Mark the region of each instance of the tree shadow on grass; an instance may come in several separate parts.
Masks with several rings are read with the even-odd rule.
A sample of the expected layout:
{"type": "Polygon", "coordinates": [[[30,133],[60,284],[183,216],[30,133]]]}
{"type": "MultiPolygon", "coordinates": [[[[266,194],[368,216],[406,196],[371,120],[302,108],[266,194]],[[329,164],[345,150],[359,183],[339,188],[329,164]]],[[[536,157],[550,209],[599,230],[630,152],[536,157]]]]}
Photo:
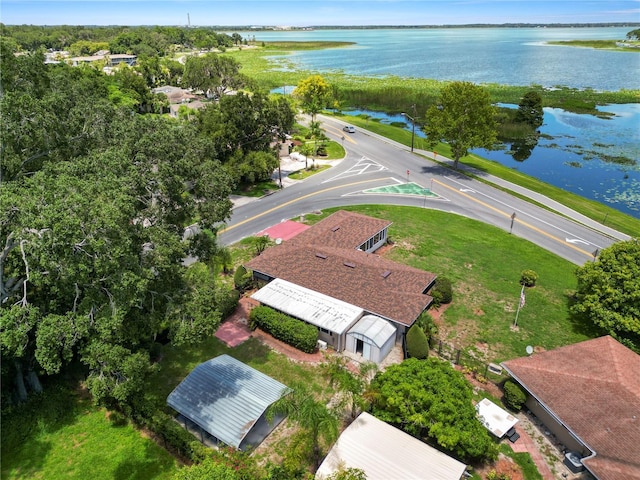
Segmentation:
{"type": "Polygon", "coordinates": [[[157,478],[167,472],[175,471],[176,469],[173,459],[168,455],[158,455],[159,446],[147,441],[142,452],[129,451],[126,458],[118,464],[113,473],[113,480],[144,480],[157,478]]]}
{"type": "Polygon", "coordinates": [[[565,294],[569,321],[573,332],[579,334],[584,335],[590,338],[595,338],[608,334],[605,331],[583,316],[571,312],[571,307],[576,303],[572,294],[565,294]]]}
{"type": "Polygon", "coordinates": [[[252,337],[246,341],[234,348],[230,353],[232,356],[241,361],[247,363],[247,362],[263,364],[268,361],[268,355],[270,351],[269,347],[256,338],[252,337]]]}
{"type": "Polygon", "coordinates": [[[44,382],[44,392],[38,395],[32,394],[26,403],[10,408],[3,406],[1,436],[2,478],[14,475],[24,478],[35,478],[41,470],[48,455],[53,447],[52,442],[43,439],[61,429],[74,423],[83,410],[83,403],[69,386],[60,381],[55,382],[44,382]]]}

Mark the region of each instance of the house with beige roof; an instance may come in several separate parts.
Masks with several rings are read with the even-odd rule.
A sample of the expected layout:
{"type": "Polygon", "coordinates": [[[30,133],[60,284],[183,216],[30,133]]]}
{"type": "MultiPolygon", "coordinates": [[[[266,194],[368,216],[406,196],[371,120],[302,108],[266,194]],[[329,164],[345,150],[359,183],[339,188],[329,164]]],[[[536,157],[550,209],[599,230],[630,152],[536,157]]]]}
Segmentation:
{"type": "Polygon", "coordinates": [[[381,361],[397,341],[401,340],[406,332],[433,300],[428,293],[437,278],[434,274],[385,259],[374,252],[387,242],[390,222],[347,211],[338,211],[290,239],[266,250],[245,265],[264,286],[252,297],[260,302],[318,327],[320,340],[340,351],[346,349],[363,356],[365,360],[381,361]],[[335,328],[323,321],[329,308],[334,309],[332,316],[343,318],[342,322],[334,322],[335,328]]]}
{"type": "Polygon", "coordinates": [[[466,465],[395,427],[363,411],[342,433],[314,475],[316,480],[325,480],[343,469],[354,468],[363,470],[368,480],[391,480],[395,479],[410,480],[461,480],[466,470],[466,465]]]}
{"type": "Polygon", "coordinates": [[[586,468],[597,480],[640,480],[640,356],[608,335],[599,338],[504,362],[503,367],[528,393],[526,406],[567,449],[566,463],[574,472],[586,468]]]}

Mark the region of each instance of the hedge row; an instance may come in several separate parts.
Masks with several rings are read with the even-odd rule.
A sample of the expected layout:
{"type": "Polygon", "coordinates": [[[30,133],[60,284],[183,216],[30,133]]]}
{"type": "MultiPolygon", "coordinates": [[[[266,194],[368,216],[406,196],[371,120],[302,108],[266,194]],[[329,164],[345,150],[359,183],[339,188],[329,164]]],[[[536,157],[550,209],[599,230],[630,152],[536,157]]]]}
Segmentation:
{"type": "Polygon", "coordinates": [[[130,406],[130,417],[133,422],[140,427],[145,427],[154,433],[161,442],[163,447],[184,459],[185,458],[194,462],[200,462],[208,448],[203,445],[195,438],[193,434],[186,430],[184,426],[175,421],[174,417],[160,410],[150,400],[141,398],[135,404],[130,406]]]}
{"type": "Polygon", "coordinates": [[[265,306],[259,306],[251,310],[250,316],[251,328],[258,327],[274,336],[276,338],[306,353],[311,353],[316,349],[318,338],[318,331],[315,326],[310,325],[265,306]]]}

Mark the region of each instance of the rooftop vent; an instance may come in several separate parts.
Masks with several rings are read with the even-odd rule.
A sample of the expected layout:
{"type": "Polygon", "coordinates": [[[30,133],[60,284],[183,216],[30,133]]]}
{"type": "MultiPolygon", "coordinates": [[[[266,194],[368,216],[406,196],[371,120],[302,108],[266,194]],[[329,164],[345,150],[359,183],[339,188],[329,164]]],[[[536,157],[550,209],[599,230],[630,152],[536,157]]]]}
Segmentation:
{"type": "Polygon", "coordinates": [[[322,259],[326,259],[327,257],[328,256],[322,253],[316,253],[315,256],[322,259]]]}
{"type": "Polygon", "coordinates": [[[383,272],[382,275],[383,278],[387,278],[392,272],[387,270],[388,271],[383,272]]]}
{"type": "Polygon", "coordinates": [[[344,262],[344,265],[350,268],[355,268],[356,265],[354,263],[348,262],[344,262]]]}
{"type": "Polygon", "coordinates": [[[332,228],[332,232],[335,232],[340,229],[340,226],[336,226],[332,228]]]}

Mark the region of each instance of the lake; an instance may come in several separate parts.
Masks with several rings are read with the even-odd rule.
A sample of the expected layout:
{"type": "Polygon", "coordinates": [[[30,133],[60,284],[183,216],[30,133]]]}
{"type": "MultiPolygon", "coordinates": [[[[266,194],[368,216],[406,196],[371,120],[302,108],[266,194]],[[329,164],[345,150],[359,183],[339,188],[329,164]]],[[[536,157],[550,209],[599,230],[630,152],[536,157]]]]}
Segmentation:
{"type": "Polygon", "coordinates": [[[494,83],[512,85],[541,85],[546,87],[563,86],[613,91],[640,88],[640,54],[632,52],[621,52],[562,46],[546,45],[545,42],[580,39],[623,39],[633,27],[597,28],[457,28],[427,29],[372,29],[252,32],[257,41],[349,41],[357,44],[344,48],[296,52],[286,57],[301,69],[324,71],[340,71],[356,75],[392,75],[443,80],[464,80],[476,83],[494,83]]]}
{"type": "MultiPolygon", "coordinates": [[[[549,41],[584,39],[624,39],[631,27],[601,27],[597,28],[452,28],[430,29],[375,29],[250,32],[259,41],[349,41],[357,44],[346,48],[296,52],[286,58],[299,68],[321,72],[338,71],[353,75],[376,76],[392,75],[443,80],[455,80],[513,85],[540,85],[550,88],[564,86],[573,88],[615,91],[623,89],[640,89],[640,53],[545,45],[549,41]]],[[[603,203],[640,219],[640,104],[603,106],[599,109],[616,114],[610,120],[587,115],[578,115],[556,109],[545,109],[544,121],[539,142],[524,161],[515,160],[509,149],[502,151],[475,151],[480,155],[516,169],[556,186],[603,203]],[[613,162],[622,158],[630,159],[636,165],[621,165],[613,162]]]]}

